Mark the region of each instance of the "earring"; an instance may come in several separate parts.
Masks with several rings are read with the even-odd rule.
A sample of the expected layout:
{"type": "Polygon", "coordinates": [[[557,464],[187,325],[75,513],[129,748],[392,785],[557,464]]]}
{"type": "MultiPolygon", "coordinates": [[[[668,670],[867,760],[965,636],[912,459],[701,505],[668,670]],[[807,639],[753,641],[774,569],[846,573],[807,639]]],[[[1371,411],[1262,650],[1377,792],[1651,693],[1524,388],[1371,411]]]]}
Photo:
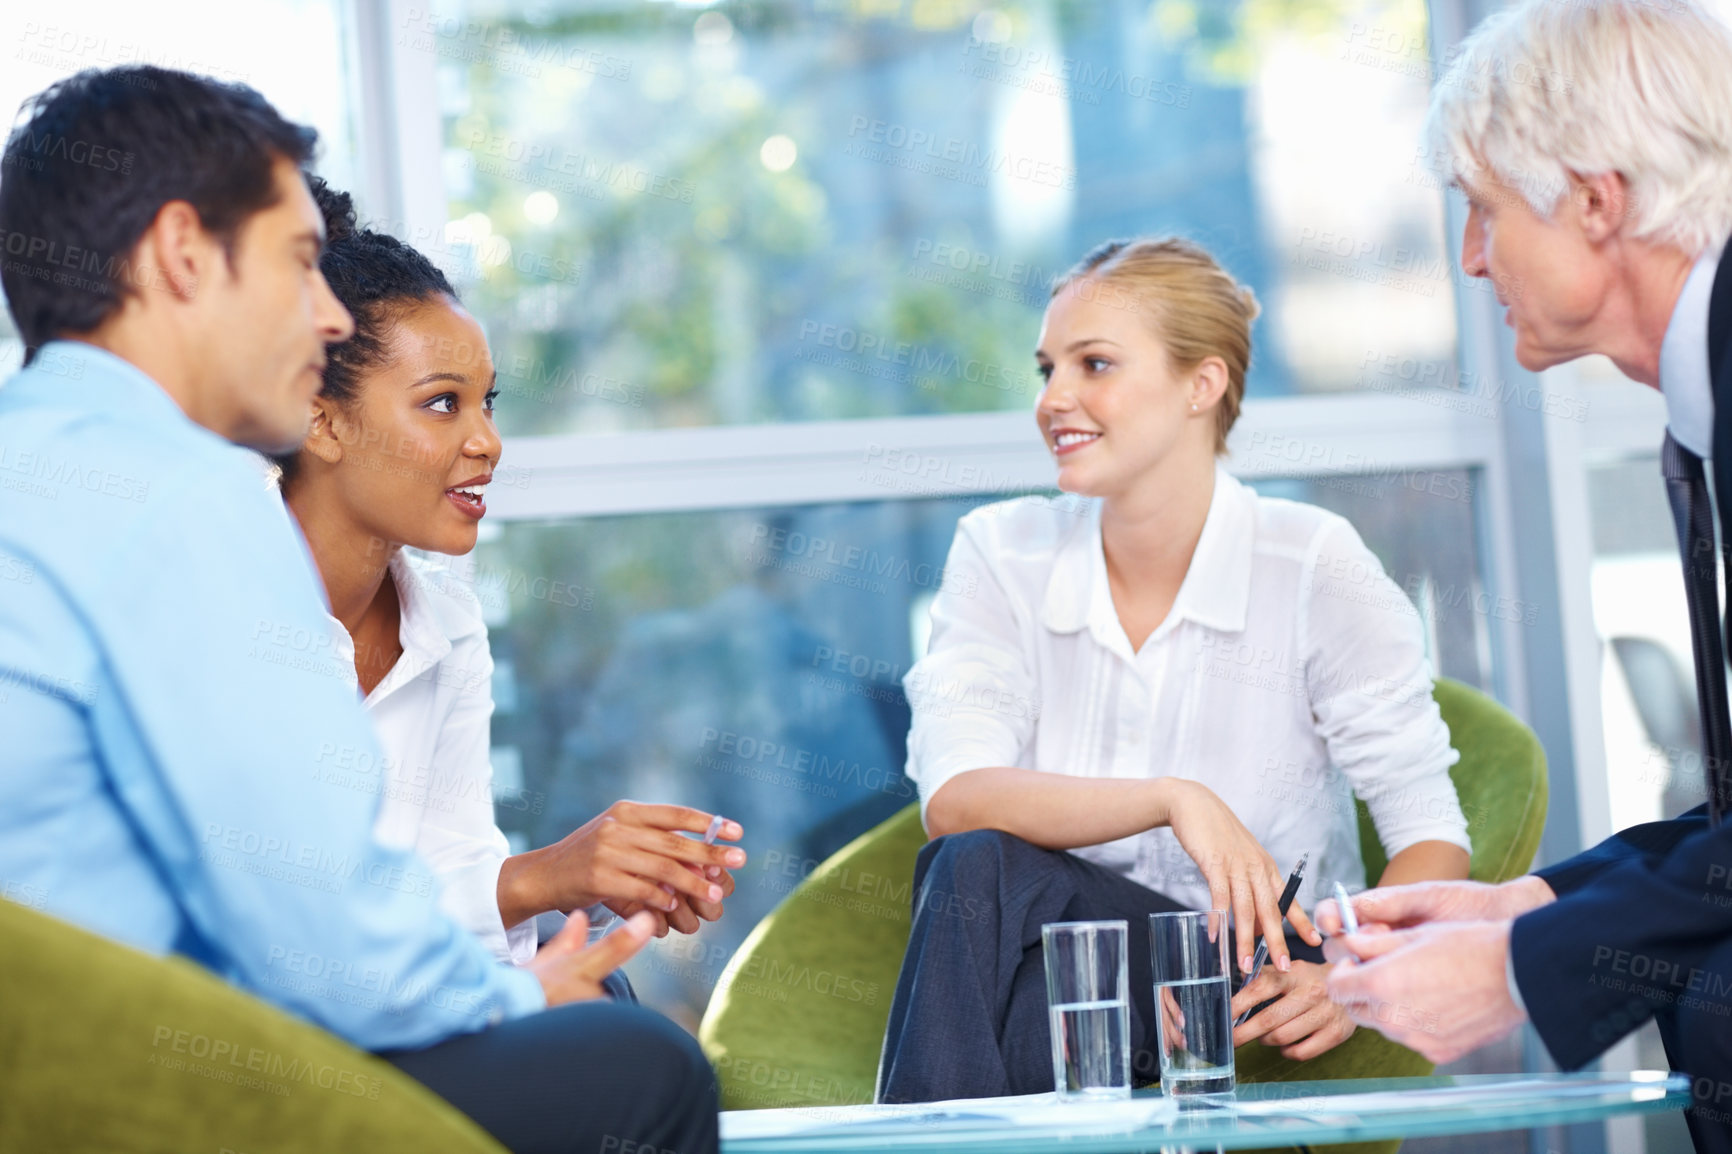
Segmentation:
{"type": "Polygon", "coordinates": [[[1194,412],[1198,411],[1198,406],[1194,401],[1190,406],[1191,411],[1194,412]]]}

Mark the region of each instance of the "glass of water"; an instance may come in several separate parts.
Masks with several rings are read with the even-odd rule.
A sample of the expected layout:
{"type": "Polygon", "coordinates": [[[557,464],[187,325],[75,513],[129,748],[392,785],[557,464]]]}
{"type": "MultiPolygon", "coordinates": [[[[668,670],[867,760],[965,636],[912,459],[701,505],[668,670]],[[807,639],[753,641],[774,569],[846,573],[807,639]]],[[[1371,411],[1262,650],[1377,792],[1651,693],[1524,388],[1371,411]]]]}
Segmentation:
{"type": "Polygon", "coordinates": [[[1235,1085],[1227,944],[1228,922],[1225,910],[1150,914],[1150,931],[1162,1091],[1173,1097],[1230,1093],[1235,1085]]]}
{"type": "Polygon", "coordinates": [[[1130,1078],[1127,922],[1111,921],[1051,923],[1042,927],[1056,1091],[1060,1100],[1093,1100],[1130,1097],[1130,1078]]]}

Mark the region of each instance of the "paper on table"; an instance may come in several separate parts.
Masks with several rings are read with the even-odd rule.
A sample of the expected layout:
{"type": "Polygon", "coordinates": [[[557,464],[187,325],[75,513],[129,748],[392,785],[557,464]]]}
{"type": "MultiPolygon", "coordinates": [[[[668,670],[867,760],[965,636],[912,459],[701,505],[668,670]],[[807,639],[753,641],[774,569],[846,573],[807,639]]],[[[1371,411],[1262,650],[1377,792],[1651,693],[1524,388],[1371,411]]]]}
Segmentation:
{"type": "Polygon", "coordinates": [[[1112,1101],[1062,1102],[1051,1093],[913,1104],[803,1107],[723,1112],[719,1119],[723,1141],[757,1140],[802,1134],[856,1132],[866,1128],[918,1126],[952,1132],[1002,1129],[1006,1127],[1095,1133],[1137,1129],[1157,1124],[1177,1111],[1170,1099],[1152,1097],[1112,1101]]]}

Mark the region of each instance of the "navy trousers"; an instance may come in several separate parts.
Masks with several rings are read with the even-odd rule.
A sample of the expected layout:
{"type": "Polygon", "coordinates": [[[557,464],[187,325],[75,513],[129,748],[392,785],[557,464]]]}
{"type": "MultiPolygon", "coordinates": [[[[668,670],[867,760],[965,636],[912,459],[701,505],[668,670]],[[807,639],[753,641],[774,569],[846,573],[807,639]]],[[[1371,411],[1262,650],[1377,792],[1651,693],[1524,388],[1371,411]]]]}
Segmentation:
{"type": "MultiPolygon", "coordinates": [[[[1147,915],[1186,909],[1172,899],[1065,851],[1045,850],[1001,831],[981,830],[936,839],[923,848],[916,863],[912,934],[893,998],[878,1078],[879,1102],[915,1102],[1047,1092],[1055,1089],[1040,928],[1051,921],[1127,920],[1133,1081],[1140,1084],[1158,1081],[1152,967],[1148,944],[1147,915]]],[[[1321,961],[1321,952],[1289,934],[1289,948],[1294,957],[1321,961]]]]}
{"type": "Polygon", "coordinates": [[[1671,1068],[1691,1075],[1691,1105],[1685,1110],[1685,1119],[1697,1154],[1732,1154],[1732,999],[1724,991],[1724,975],[1732,972],[1732,945],[1724,945],[1710,952],[1698,968],[1711,979],[1703,993],[1655,1015],[1671,1068]]]}
{"type": "Polygon", "coordinates": [[[636,1005],[606,1000],[564,1005],[418,1050],[380,1054],[466,1114],[514,1154],[712,1154],[718,1150],[718,1093],[713,1070],[694,1040],[674,1022],[636,1005]]]}

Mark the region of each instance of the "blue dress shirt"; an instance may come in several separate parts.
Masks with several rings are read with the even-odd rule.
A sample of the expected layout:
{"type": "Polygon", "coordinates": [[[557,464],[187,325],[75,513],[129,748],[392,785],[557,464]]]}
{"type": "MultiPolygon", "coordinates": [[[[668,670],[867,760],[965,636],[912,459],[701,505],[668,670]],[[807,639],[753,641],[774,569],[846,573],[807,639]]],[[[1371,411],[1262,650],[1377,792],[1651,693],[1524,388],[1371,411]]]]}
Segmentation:
{"type": "Polygon", "coordinates": [[[1720,249],[1711,247],[1696,261],[1680,293],[1663,338],[1659,366],[1660,387],[1668,408],[1668,429],[1678,443],[1705,461],[1712,457],[1714,406],[1708,348],[1708,325],[1712,287],[1717,273],[1720,249]]]}
{"type": "Polygon", "coordinates": [[[498,964],[481,944],[438,910],[432,871],[410,851],[385,849],[371,838],[379,782],[357,779],[354,766],[381,766],[370,726],[333,652],[324,600],[303,541],[288,528],[251,455],[191,421],[154,381],[128,362],[87,344],[55,341],[0,389],[0,893],[145,952],[185,954],[252,993],[370,1050],[418,1047],[546,1006],[534,975],[498,964]]]}

